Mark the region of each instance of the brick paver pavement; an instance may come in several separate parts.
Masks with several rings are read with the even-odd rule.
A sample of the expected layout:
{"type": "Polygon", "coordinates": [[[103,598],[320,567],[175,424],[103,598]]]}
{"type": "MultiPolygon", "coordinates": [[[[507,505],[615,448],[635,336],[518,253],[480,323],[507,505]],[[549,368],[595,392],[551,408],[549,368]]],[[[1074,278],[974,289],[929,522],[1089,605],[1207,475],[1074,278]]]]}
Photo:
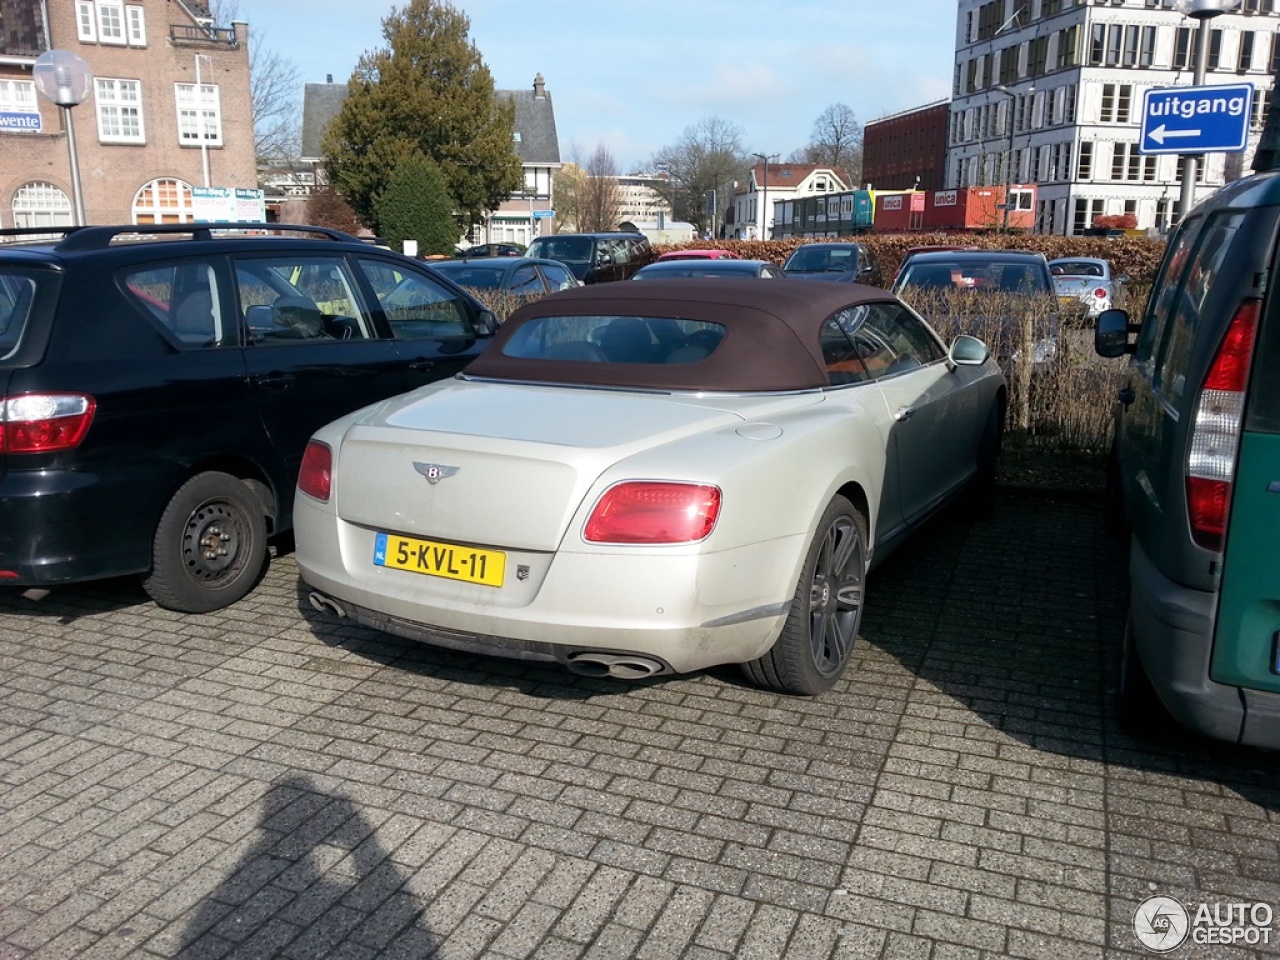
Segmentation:
{"type": "MultiPolygon", "coordinates": [[[[747,687],[732,669],[629,686],[575,677],[558,669],[454,655],[336,622],[303,604],[291,558],[278,559],[255,595],[218,614],[186,617],[156,609],[130,581],[65,588],[39,600],[0,594],[0,958],[575,958],[1046,958],[1143,957],[1131,924],[1137,903],[1157,891],[1191,903],[1266,902],[1280,914],[1280,765],[1274,756],[1191,740],[1173,730],[1161,742],[1129,739],[1110,720],[1111,675],[1123,619],[1124,562],[1090,502],[1006,495],[992,519],[974,522],[955,510],[872,575],[858,661],[837,689],[817,699],[786,698],[747,687]]],[[[1187,944],[1169,956],[1231,958],[1280,954],[1280,944],[1232,947],[1187,944]]]]}

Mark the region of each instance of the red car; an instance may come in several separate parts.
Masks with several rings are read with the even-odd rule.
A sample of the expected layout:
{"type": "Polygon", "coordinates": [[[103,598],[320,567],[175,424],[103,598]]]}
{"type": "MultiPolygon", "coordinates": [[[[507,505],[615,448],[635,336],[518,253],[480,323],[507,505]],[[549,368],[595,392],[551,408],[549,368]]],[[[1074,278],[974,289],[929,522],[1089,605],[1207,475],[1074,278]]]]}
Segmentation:
{"type": "Polygon", "coordinates": [[[715,249],[684,249],[665,253],[656,258],[660,261],[703,259],[715,260],[720,259],[742,259],[737,255],[727,250],[715,249]]]}

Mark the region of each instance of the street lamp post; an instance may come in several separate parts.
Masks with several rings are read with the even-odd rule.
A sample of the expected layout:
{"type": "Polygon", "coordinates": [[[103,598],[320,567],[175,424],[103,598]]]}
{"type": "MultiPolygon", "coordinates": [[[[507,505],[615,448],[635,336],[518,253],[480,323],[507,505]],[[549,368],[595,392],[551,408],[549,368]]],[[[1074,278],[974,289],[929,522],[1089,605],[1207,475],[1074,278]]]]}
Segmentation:
{"type": "MultiPolygon", "coordinates": [[[[1210,36],[1209,20],[1239,7],[1239,0],[1175,0],[1174,9],[1186,16],[1198,21],[1196,36],[1196,49],[1193,73],[1193,85],[1203,85],[1206,70],[1210,36]]],[[[1179,204],[1179,223],[1187,215],[1194,204],[1195,186],[1200,156],[1195,154],[1183,154],[1183,174],[1179,204]]]]}
{"type": "Polygon", "coordinates": [[[212,58],[205,54],[195,55],[195,103],[197,132],[200,139],[203,185],[206,189],[211,186],[209,161],[206,110],[200,64],[201,59],[207,60],[212,68],[212,58]]]}
{"type": "Polygon", "coordinates": [[[769,164],[770,158],[776,158],[778,154],[765,155],[753,152],[753,156],[762,160],[764,165],[763,174],[761,207],[760,224],[760,239],[769,239],[768,228],[767,185],[769,164]]]}
{"type": "Polygon", "coordinates": [[[1014,106],[1016,102],[1017,95],[1014,91],[1003,85],[995,85],[993,89],[1009,97],[1008,110],[1008,144],[1005,162],[1004,195],[1002,206],[1003,213],[1002,220],[1002,232],[1008,233],[1009,225],[1011,202],[1012,174],[1015,130],[1014,117],[1014,106]]]}
{"type": "Polygon", "coordinates": [[[85,226],[86,219],[71,108],[83,102],[88,96],[92,75],[86,62],[71,51],[57,49],[44,52],[37,58],[32,70],[33,81],[39,93],[60,107],[68,138],[69,163],[73,190],[75,226],[85,226]]]}

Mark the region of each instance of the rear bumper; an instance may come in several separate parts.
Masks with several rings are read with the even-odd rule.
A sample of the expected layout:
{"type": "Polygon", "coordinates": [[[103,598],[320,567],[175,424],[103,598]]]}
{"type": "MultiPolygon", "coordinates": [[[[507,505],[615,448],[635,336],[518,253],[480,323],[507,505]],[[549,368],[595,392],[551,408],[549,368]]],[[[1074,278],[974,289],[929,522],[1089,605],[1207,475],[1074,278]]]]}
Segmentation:
{"type": "Polygon", "coordinates": [[[140,485],[136,472],[128,464],[95,470],[8,471],[0,483],[0,586],[44,587],[138,573],[149,569],[158,485],[140,485]]]}
{"type": "Polygon", "coordinates": [[[780,633],[794,588],[794,567],[803,545],[803,536],[716,552],[644,548],[575,552],[565,550],[541,557],[509,554],[507,583],[499,589],[373,566],[372,531],[345,523],[304,496],[295,501],[296,558],[303,583],[337,602],[361,623],[401,636],[442,646],[502,656],[568,662],[584,652],[650,656],[680,673],[755,659],[768,650],[780,633]],[[512,573],[518,564],[527,564],[526,580],[518,580],[512,573]]]}
{"type": "Polygon", "coordinates": [[[1263,748],[1280,748],[1280,695],[1220,684],[1210,680],[1210,664],[1217,597],[1214,593],[1187,588],[1165,577],[1135,541],[1131,550],[1131,609],[1133,637],[1140,659],[1162,703],[1179,722],[1193,730],[1214,738],[1263,748]]]}

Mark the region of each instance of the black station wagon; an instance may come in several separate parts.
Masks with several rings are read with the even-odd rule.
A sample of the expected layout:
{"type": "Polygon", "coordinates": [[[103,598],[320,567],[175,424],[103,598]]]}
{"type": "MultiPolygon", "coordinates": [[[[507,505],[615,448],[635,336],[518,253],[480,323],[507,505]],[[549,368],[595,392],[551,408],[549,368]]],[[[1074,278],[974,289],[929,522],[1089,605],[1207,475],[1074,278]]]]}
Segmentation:
{"type": "Polygon", "coordinates": [[[497,321],[478,301],[415,261],[338,232],[300,225],[198,225],[73,227],[39,239],[26,230],[1,232],[0,259],[0,586],[41,589],[78,581],[139,573],[148,594],[161,606],[185,612],[211,611],[245,597],[265,570],[269,539],[290,532],[297,471],[309,437],[320,426],[358,408],[459,371],[485,347],[497,321]]]}

